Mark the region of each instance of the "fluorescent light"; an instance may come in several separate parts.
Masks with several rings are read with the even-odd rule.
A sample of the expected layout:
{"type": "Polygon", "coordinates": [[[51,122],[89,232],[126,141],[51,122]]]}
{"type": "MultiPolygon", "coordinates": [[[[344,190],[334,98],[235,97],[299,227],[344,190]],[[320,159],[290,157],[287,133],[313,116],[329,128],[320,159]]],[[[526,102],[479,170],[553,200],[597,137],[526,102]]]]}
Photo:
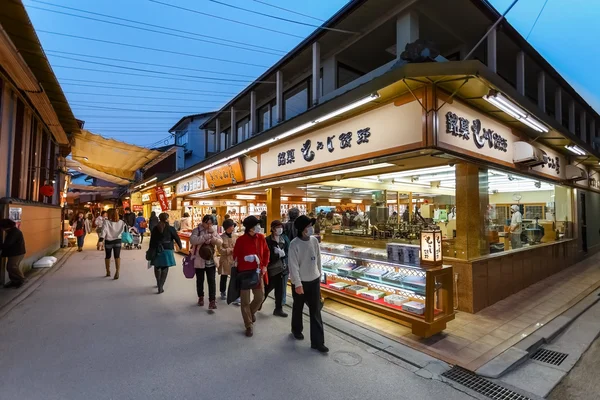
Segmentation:
{"type": "Polygon", "coordinates": [[[289,201],[289,197],[282,196],[280,199],[282,201],[289,201]]]}
{"type": "Polygon", "coordinates": [[[328,199],[328,202],[333,203],[341,203],[341,199],[328,199]]]}
{"type": "Polygon", "coordinates": [[[303,197],[302,200],[304,202],[316,202],[316,198],[309,198],[303,197]]]}
{"type": "Polygon", "coordinates": [[[487,95],[482,98],[524,124],[537,131],[543,133],[550,131],[546,126],[525,111],[499,92],[492,91],[487,95]]]}
{"type": "Polygon", "coordinates": [[[144,186],[152,182],[157,180],[157,177],[155,177],[151,179],[146,182],[143,183],[136,186],[134,186],[134,189],[138,188],[142,186],[144,186]]]}
{"type": "Polygon", "coordinates": [[[379,94],[375,93],[356,102],[350,104],[315,120],[301,125],[291,129],[280,135],[274,138],[268,139],[260,143],[229,156],[223,158],[210,164],[194,170],[181,176],[172,179],[164,183],[166,185],[180,180],[184,178],[198,173],[223,163],[231,159],[238,157],[282,139],[286,138],[309,128],[319,123],[336,116],[367,103],[375,99],[379,98],[379,94]]]}
{"type": "Polygon", "coordinates": [[[312,122],[316,123],[314,124],[318,123],[323,122],[360,106],[368,103],[380,97],[377,93],[376,93],[350,104],[335,111],[319,118],[312,122]]]}
{"type": "Polygon", "coordinates": [[[236,199],[243,200],[255,200],[256,198],[256,196],[254,195],[236,195],[236,199]]]}
{"type": "Polygon", "coordinates": [[[361,204],[364,202],[361,200],[351,200],[351,203],[356,204],[361,204]]]}
{"type": "Polygon", "coordinates": [[[573,145],[565,145],[564,147],[568,150],[574,154],[581,156],[585,156],[586,155],[585,151],[581,149],[577,146],[573,145]]]}

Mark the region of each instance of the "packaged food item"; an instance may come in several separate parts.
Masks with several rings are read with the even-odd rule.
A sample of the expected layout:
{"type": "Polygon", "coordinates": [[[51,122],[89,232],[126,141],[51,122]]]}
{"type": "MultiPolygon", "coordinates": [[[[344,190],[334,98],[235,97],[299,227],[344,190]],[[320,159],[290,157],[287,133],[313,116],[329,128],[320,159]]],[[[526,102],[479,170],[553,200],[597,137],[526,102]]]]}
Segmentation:
{"type": "Polygon", "coordinates": [[[375,268],[369,268],[365,271],[364,275],[369,278],[377,280],[381,280],[382,276],[386,274],[388,271],[375,268]]]}
{"type": "Polygon", "coordinates": [[[425,292],[426,285],[426,281],[425,277],[415,276],[407,276],[402,279],[402,286],[410,290],[413,290],[419,292],[425,292]]]}
{"type": "Polygon", "coordinates": [[[405,303],[409,301],[409,298],[399,295],[395,294],[391,294],[391,295],[386,296],[385,295],[384,300],[386,303],[398,306],[402,306],[405,303]]]}
{"type": "Polygon", "coordinates": [[[364,267],[360,267],[352,270],[351,274],[353,277],[362,278],[364,274],[364,272],[368,269],[364,267]]]}
{"type": "Polygon", "coordinates": [[[377,300],[382,298],[385,296],[385,292],[380,291],[376,290],[369,290],[361,293],[361,296],[367,298],[371,300],[377,300]]]}
{"type": "Polygon", "coordinates": [[[349,284],[342,282],[337,282],[328,286],[334,289],[340,290],[344,290],[346,287],[350,286],[349,284]]]}
{"type": "Polygon", "coordinates": [[[353,294],[360,294],[369,290],[368,287],[357,285],[353,285],[345,288],[345,292],[346,291],[353,294]]]}
{"type": "Polygon", "coordinates": [[[352,274],[351,273],[355,267],[355,265],[351,264],[344,264],[339,266],[338,265],[337,271],[338,275],[343,276],[349,276],[352,274]]]}
{"type": "Polygon", "coordinates": [[[423,315],[425,310],[425,304],[420,302],[412,301],[405,303],[402,306],[402,310],[421,315],[423,315]]]}

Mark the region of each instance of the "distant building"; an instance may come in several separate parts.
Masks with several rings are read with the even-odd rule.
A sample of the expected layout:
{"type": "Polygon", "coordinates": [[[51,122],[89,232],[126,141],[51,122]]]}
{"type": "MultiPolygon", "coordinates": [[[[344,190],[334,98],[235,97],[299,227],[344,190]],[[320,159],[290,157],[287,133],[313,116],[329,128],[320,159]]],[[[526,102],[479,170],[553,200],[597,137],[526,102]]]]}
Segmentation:
{"type": "Polygon", "coordinates": [[[205,130],[200,130],[200,126],[215,115],[214,111],[208,113],[196,114],[183,117],[168,131],[174,135],[174,143],[183,149],[184,156],[183,169],[187,168],[205,159],[216,152],[215,135],[210,133],[205,130]]]}

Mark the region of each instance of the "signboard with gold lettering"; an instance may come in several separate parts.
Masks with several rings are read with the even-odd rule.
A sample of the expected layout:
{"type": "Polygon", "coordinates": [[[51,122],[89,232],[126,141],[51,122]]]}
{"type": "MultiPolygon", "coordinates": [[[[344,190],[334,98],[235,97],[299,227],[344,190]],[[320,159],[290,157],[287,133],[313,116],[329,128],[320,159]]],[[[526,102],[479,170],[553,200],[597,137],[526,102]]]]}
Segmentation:
{"type": "Polygon", "coordinates": [[[205,177],[209,188],[212,189],[222,186],[233,185],[244,181],[244,176],[241,164],[239,159],[235,159],[211,169],[205,171],[205,177]]]}

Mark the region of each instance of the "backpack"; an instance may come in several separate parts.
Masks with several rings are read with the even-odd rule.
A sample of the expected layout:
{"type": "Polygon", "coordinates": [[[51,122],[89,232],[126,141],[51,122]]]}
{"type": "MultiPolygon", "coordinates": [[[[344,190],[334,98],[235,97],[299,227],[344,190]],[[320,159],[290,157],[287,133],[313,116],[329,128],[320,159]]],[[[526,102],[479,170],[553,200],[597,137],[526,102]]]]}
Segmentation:
{"type": "Polygon", "coordinates": [[[140,221],[139,226],[140,228],[145,229],[149,226],[148,225],[146,221],[144,220],[145,221],[140,221]]]}

